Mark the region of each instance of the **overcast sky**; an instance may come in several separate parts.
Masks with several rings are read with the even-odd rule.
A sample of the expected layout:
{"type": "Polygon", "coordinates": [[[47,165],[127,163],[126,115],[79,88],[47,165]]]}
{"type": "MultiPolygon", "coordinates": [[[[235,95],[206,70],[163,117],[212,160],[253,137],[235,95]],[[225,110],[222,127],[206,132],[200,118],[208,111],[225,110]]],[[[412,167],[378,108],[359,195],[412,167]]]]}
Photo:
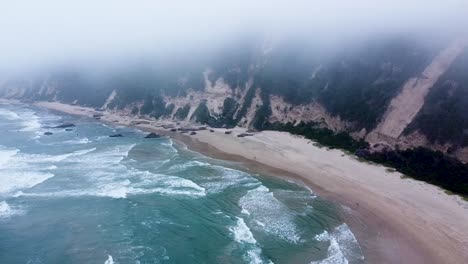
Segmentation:
{"type": "Polygon", "coordinates": [[[0,67],[15,67],[27,65],[36,65],[92,57],[110,57],[148,52],[165,51],[176,48],[195,48],[199,45],[215,44],[239,32],[246,30],[255,30],[278,33],[291,31],[306,32],[320,31],[336,37],[345,34],[360,34],[374,32],[417,31],[432,28],[436,31],[460,31],[468,25],[468,0],[358,0],[286,1],[262,0],[212,1],[208,0],[188,1],[168,0],[164,1],[122,0],[81,0],[77,1],[55,0],[26,1],[20,0],[0,0],[0,67]]]}

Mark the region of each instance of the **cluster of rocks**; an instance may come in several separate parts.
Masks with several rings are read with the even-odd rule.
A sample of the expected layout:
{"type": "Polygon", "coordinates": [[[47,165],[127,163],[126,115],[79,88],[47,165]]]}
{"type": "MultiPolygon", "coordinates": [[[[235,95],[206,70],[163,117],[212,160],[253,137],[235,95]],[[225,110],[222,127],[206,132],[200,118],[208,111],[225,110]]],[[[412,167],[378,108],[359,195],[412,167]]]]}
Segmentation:
{"type": "MultiPolygon", "coordinates": [[[[176,128],[172,125],[168,125],[170,126],[164,126],[162,127],[168,129],[172,132],[179,132],[182,134],[188,133],[191,135],[195,135],[197,134],[196,131],[208,130],[206,126],[196,127],[182,127],[176,128]]],[[[213,132],[215,130],[209,130],[213,132]]]]}
{"type": "MultiPolygon", "coordinates": [[[[71,131],[73,130],[72,127],[75,127],[75,124],[71,123],[66,123],[55,126],[50,127],[48,126],[43,128],[54,129],[58,129],[65,128],[65,131],[71,131]]],[[[47,131],[48,132],[44,132],[44,135],[51,136],[49,135],[53,135],[53,132],[47,131]]]]}
{"type": "Polygon", "coordinates": [[[93,118],[97,119],[95,120],[100,120],[102,116],[105,116],[101,113],[95,113],[94,115],[93,113],[93,118]]]}

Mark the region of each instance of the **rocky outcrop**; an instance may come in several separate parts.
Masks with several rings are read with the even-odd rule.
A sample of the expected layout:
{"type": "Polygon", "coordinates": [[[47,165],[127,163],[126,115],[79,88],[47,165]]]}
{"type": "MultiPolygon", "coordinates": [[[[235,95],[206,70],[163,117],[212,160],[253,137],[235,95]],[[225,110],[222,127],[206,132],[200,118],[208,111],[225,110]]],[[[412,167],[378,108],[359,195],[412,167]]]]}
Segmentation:
{"type": "Polygon", "coordinates": [[[352,127],[352,123],[344,121],[338,116],[335,117],[330,115],[324,107],[319,103],[315,101],[309,104],[293,105],[284,101],[283,97],[275,96],[270,96],[271,107],[272,113],[268,121],[272,123],[277,122],[286,123],[290,122],[296,124],[303,122],[307,123],[312,122],[320,123],[324,127],[328,128],[336,132],[339,131],[349,131],[352,127]]]}

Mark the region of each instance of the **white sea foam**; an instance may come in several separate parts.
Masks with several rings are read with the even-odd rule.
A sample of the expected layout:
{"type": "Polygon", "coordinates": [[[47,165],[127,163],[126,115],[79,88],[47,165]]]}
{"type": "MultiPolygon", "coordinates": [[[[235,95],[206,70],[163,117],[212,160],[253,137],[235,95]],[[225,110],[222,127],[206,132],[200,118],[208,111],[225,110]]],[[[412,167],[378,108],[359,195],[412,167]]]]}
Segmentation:
{"type": "Polygon", "coordinates": [[[210,177],[208,182],[203,183],[203,186],[208,189],[208,193],[217,193],[221,192],[230,187],[243,185],[254,184],[260,185],[260,182],[246,173],[238,170],[228,168],[221,166],[214,165],[213,167],[220,172],[218,177],[210,177]]]}
{"type": "Polygon", "coordinates": [[[138,182],[133,185],[136,187],[143,187],[137,191],[141,193],[150,192],[156,192],[166,194],[177,194],[199,196],[206,196],[206,189],[198,185],[194,182],[190,180],[183,178],[175,176],[170,175],[160,174],[151,173],[147,171],[140,171],[133,169],[131,171],[132,175],[138,179],[138,182]]]}
{"type": "Polygon", "coordinates": [[[319,241],[329,241],[329,246],[327,252],[327,256],[324,260],[310,262],[313,264],[345,264],[349,263],[349,260],[362,260],[363,256],[361,250],[357,241],[353,234],[347,225],[345,223],[335,228],[335,229],[331,234],[325,231],[320,234],[315,236],[315,239],[319,241]]]}
{"type": "Polygon", "coordinates": [[[236,226],[230,228],[230,231],[233,233],[235,241],[239,242],[240,243],[248,243],[253,244],[257,243],[251,231],[242,218],[237,217],[236,226]]]}
{"type": "Polygon", "coordinates": [[[21,210],[10,207],[10,206],[6,201],[2,201],[1,203],[0,201],[0,219],[3,218],[8,218],[14,215],[21,213],[21,210]]]}
{"type": "Polygon", "coordinates": [[[23,159],[25,162],[32,163],[37,163],[54,162],[58,162],[62,161],[71,157],[81,156],[96,150],[96,148],[91,148],[87,149],[79,150],[76,151],[64,154],[56,155],[40,155],[32,154],[20,156],[19,159],[23,159]]]}
{"type": "Polygon", "coordinates": [[[4,175],[0,179],[1,182],[0,187],[0,194],[5,194],[10,193],[17,190],[31,188],[41,183],[54,176],[55,175],[51,173],[37,172],[28,171],[26,172],[10,172],[4,175]]]}
{"type": "Polygon", "coordinates": [[[235,241],[240,244],[242,248],[247,252],[244,257],[249,263],[253,264],[272,263],[271,261],[264,261],[262,257],[262,251],[249,227],[248,227],[243,218],[237,217],[236,225],[229,228],[230,231],[233,235],[235,241]]]}
{"type": "Polygon", "coordinates": [[[113,257],[110,255],[108,255],[108,259],[103,263],[105,264],[114,264],[113,257]]]}
{"type": "Polygon", "coordinates": [[[39,120],[39,117],[33,112],[23,112],[25,113],[21,113],[20,117],[22,120],[21,125],[24,127],[19,131],[28,132],[32,132],[37,131],[41,128],[41,124],[39,120]]]}
{"type": "Polygon", "coordinates": [[[191,161],[190,161],[180,164],[176,164],[169,167],[168,171],[171,172],[176,172],[181,171],[192,168],[192,167],[201,166],[212,166],[211,164],[195,160],[191,161]]]}
{"type": "Polygon", "coordinates": [[[20,151],[17,149],[6,149],[0,146],[0,169],[1,169],[10,162],[10,160],[20,151]]]}
{"type": "Polygon", "coordinates": [[[239,203],[242,209],[250,212],[251,216],[250,216],[253,220],[269,224],[260,230],[267,232],[287,241],[295,243],[300,242],[300,236],[294,221],[294,216],[287,207],[274,197],[272,192],[268,191],[270,190],[263,185],[255,189],[250,190],[240,199],[239,203]]]}
{"type": "Polygon", "coordinates": [[[247,210],[243,208],[241,209],[241,213],[246,215],[250,215],[250,212],[247,210]]]}
{"type": "Polygon", "coordinates": [[[1,108],[3,109],[0,109],[0,116],[8,120],[15,120],[20,119],[19,115],[16,113],[10,110],[1,108]]]}
{"type": "Polygon", "coordinates": [[[72,145],[79,144],[87,144],[91,142],[93,142],[88,139],[89,138],[84,137],[84,138],[75,139],[71,140],[63,141],[65,142],[60,142],[60,144],[68,144],[72,145]]]}
{"type": "Polygon", "coordinates": [[[80,156],[95,150],[95,148],[91,148],[60,155],[43,155],[22,153],[16,149],[12,150],[8,149],[0,149],[0,194],[4,195],[33,187],[53,177],[54,175],[51,171],[57,169],[57,166],[50,163],[54,163],[62,161],[70,157],[80,156]]]}
{"type": "Polygon", "coordinates": [[[130,195],[147,194],[156,193],[168,195],[176,195],[196,197],[206,196],[206,189],[187,179],[169,175],[155,174],[145,171],[139,171],[135,169],[127,169],[124,165],[115,164],[109,167],[104,167],[97,170],[86,167],[86,163],[78,163],[82,168],[89,172],[85,173],[81,176],[85,185],[81,188],[48,192],[32,193],[34,192],[17,192],[14,196],[43,197],[58,197],[56,198],[67,197],[92,196],[118,198],[126,198],[130,195]],[[103,171],[105,169],[110,171],[103,171]],[[131,182],[128,178],[132,179],[131,182]]]}

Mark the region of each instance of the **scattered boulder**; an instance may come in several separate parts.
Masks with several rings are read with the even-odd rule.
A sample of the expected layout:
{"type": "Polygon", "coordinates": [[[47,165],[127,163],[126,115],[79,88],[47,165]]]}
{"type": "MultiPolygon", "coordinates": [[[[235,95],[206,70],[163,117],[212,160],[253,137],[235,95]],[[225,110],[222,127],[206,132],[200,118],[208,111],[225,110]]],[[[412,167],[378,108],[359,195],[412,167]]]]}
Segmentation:
{"type": "Polygon", "coordinates": [[[68,128],[66,128],[65,131],[72,131],[74,129],[68,128]]]}
{"type": "Polygon", "coordinates": [[[112,135],[108,136],[110,137],[123,137],[123,135],[121,134],[114,134],[112,135]]]}
{"type": "Polygon", "coordinates": [[[195,135],[198,134],[194,131],[193,131],[189,134],[191,135],[195,135]]]}
{"type": "Polygon", "coordinates": [[[53,135],[53,133],[51,132],[45,132],[44,135],[53,135]]]}
{"type": "Polygon", "coordinates": [[[208,130],[211,132],[214,132],[214,130],[212,129],[208,130]]]}
{"type": "Polygon", "coordinates": [[[146,137],[145,135],[145,138],[160,138],[160,135],[157,134],[152,132],[153,133],[149,133],[146,137]]]}
{"type": "Polygon", "coordinates": [[[64,123],[66,124],[62,124],[57,126],[51,127],[54,128],[64,128],[75,127],[75,124],[69,123],[64,123]]]}
{"type": "Polygon", "coordinates": [[[103,116],[103,114],[101,113],[95,113],[97,114],[93,114],[94,119],[95,118],[99,118],[103,116]]]}
{"type": "Polygon", "coordinates": [[[178,130],[175,128],[170,129],[171,132],[176,132],[178,130]]]}
{"type": "Polygon", "coordinates": [[[225,131],[225,134],[231,134],[233,132],[231,131],[225,131]]]}

